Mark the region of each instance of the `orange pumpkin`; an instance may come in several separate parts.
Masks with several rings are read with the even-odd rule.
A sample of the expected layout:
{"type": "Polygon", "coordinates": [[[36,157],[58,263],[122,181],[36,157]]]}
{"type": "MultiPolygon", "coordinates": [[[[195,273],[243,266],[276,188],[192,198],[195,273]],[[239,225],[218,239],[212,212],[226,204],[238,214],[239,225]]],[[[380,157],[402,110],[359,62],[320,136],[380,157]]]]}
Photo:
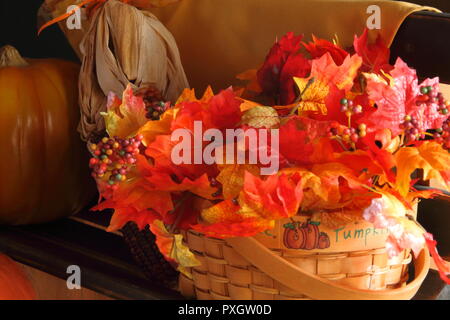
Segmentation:
{"type": "Polygon", "coordinates": [[[305,244],[304,249],[308,250],[312,250],[318,247],[319,241],[319,230],[317,225],[309,223],[305,226],[304,227],[307,235],[305,244]]]}
{"type": "Polygon", "coordinates": [[[78,91],[77,86],[79,66],[74,63],[54,59],[26,60],[11,46],[0,48],[0,219],[0,223],[21,224],[47,222],[79,211],[92,197],[94,191],[88,170],[86,148],[80,139],[77,130],[79,111],[77,101],[78,91]]]}
{"type": "Polygon", "coordinates": [[[330,247],[330,240],[328,234],[321,232],[319,237],[318,244],[318,248],[321,249],[325,249],[330,247]]]}
{"type": "Polygon", "coordinates": [[[296,224],[294,228],[293,229],[289,228],[286,228],[284,232],[284,244],[287,248],[296,249],[303,249],[305,245],[306,241],[306,237],[307,237],[305,229],[301,227],[296,224]]]}
{"type": "Polygon", "coordinates": [[[36,299],[36,295],[33,287],[27,278],[25,274],[19,265],[8,257],[4,255],[0,254],[0,300],[29,300],[36,299]]]}

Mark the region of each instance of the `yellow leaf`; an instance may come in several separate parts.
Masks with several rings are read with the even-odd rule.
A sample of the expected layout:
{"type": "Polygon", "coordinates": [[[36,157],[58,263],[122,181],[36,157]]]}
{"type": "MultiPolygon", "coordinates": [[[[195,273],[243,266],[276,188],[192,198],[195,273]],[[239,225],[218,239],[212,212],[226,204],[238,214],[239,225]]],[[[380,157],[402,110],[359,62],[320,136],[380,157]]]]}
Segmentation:
{"type": "Polygon", "coordinates": [[[168,135],[171,131],[171,124],[173,120],[176,116],[179,109],[175,107],[170,109],[163,113],[160,119],[155,121],[148,121],[139,129],[138,134],[143,134],[143,144],[147,146],[155,140],[158,135],[168,135]]]}
{"type": "Polygon", "coordinates": [[[249,100],[244,99],[240,99],[244,102],[240,105],[240,108],[241,112],[244,112],[249,110],[258,106],[260,106],[260,104],[249,100]]]}
{"type": "Polygon", "coordinates": [[[180,103],[185,102],[196,101],[195,89],[191,89],[187,88],[183,90],[183,91],[176,102],[176,105],[180,103]]]}
{"type": "Polygon", "coordinates": [[[248,110],[243,114],[241,122],[242,124],[246,124],[253,127],[258,128],[277,128],[280,123],[280,119],[276,110],[271,107],[263,106],[256,106],[248,110]]]}
{"type": "Polygon", "coordinates": [[[155,220],[150,226],[151,231],[156,237],[156,243],[160,251],[167,259],[171,259],[178,263],[178,270],[183,273],[190,278],[190,274],[187,268],[198,266],[201,264],[196,258],[195,256],[183,242],[183,236],[180,234],[171,234],[166,228],[164,224],[161,220],[155,220]]]}
{"type": "Polygon", "coordinates": [[[202,264],[197,260],[195,256],[190,250],[183,242],[183,236],[180,234],[173,235],[174,239],[172,250],[170,256],[173,259],[183,268],[198,266],[202,264]]]}
{"type": "Polygon", "coordinates": [[[304,91],[309,80],[304,78],[300,78],[294,77],[294,80],[300,91],[300,92],[304,92],[301,100],[299,103],[298,111],[299,113],[307,111],[311,111],[316,112],[323,114],[327,114],[327,109],[325,104],[325,100],[329,93],[329,89],[328,85],[324,82],[320,81],[319,79],[315,79],[306,91],[304,91]]]}
{"type": "Polygon", "coordinates": [[[216,180],[222,184],[224,199],[232,199],[238,196],[243,187],[244,183],[245,170],[255,175],[259,175],[259,169],[256,165],[246,164],[229,164],[221,166],[221,170],[216,180]]]}
{"type": "Polygon", "coordinates": [[[201,99],[200,100],[196,98],[195,89],[184,89],[180,96],[179,97],[176,103],[176,105],[183,102],[195,102],[199,101],[202,102],[206,102],[210,100],[214,95],[214,93],[211,87],[209,86],[208,86],[205,91],[201,99]]]}
{"type": "Polygon", "coordinates": [[[120,138],[127,138],[135,135],[138,130],[147,122],[145,105],[142,99],[133,95],[133,90],[129,84],[123,93],[122,102],[117,108],[115,107],[110,109],[105,113],[101,113],[104,117],[105,120],[106,130],[110,137],[116,136],[120,138]]]}

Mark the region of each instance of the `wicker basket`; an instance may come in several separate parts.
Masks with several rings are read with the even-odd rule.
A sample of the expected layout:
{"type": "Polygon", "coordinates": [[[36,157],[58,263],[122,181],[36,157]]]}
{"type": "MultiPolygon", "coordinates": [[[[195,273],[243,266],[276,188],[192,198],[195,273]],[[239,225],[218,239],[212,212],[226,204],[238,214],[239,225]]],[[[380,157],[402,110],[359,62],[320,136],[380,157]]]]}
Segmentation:
{"type": "Polygon", "coordinates": [[[238,238],[223,240],[210,238],[192,231],[185,233],[185,241],[201,263],[198,267],[191,268],[192,280],[181,274],[179,284],[181,293],[186,297],[199,299],[252,300],[353,299],[409,299],[413,297],[426,275],[429,267],[428,251],[424,250],[415,262],[415,279],[407,285],[408,275],[408,266],[412,259],[408,250],[393,259],[389,259],[385,248],[379,245],[385,235],[365,242],[364,246],[369,248],[362,249],[360,241],[355,241],[340,245],[332,240],[327,248],[303,249],[286,248],[286,230],[282,228],[283,221],[274,235],[264,240],[264,235],[253,238],[238,238]]]}

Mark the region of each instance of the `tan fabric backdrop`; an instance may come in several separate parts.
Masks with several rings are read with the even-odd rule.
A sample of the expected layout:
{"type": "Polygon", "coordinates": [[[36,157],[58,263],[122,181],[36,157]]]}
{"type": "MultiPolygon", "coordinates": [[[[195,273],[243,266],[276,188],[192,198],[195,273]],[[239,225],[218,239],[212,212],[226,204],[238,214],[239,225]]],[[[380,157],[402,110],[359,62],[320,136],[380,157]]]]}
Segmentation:
{"type": "Polygon", "coordinates": [[[152,9],[153,13],[166,25],[176,38],[188,79],[192,87],[203,90],[208,84],[212,84],[215,90],[229,86],[235,82],[235,75],[247,69],[257,67],[263,60],[268,50],[275,40],[290,31],[305,35],[308,40],[312,32],[319,37],[330,39],[336,34],[343,46],[351,46],[354,33],[360,34],[364,28],[370,15],[366,9],[371,5],[378,5],[381,10],[381,29],[370,31],[372,40],[379,31],[390,45],[400,25],[409,14],[422,10],[438,10],[409,3],[383,0],[217,0],[183,0],[163,8],[152,9]]]}

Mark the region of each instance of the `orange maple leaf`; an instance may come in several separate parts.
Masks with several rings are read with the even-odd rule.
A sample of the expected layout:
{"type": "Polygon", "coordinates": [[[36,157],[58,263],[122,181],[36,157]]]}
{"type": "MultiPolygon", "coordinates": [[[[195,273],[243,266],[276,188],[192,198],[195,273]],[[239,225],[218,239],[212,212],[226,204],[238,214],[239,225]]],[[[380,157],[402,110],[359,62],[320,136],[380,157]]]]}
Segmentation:
{"type": "Polygon", "coordinates": [[[341,66],[337,66],[332,57],[328,52],[320,58],[313,61],[312,64],[311,74],[310,78],[313,78],[317,81],[327,84],[333,84],[339,89],[348,91],[352,88],[354,80],[362,63],[362,59],[358,55],[346,56],[341,66]]]}
{"type": "Polygon", "coordinates": [[[395,186],[402,196],[406,196],[410,189],[411,175],[416,169],[422,169],[424,173],[424,180],[435,179],[440,183],[448,188],[450,186],[447,174],[449,170],[450,160],[450,154],[439,144],[433,141],[426,141],[417,147],[413,147],[401,148],[395,155],[397,166],[397,174],[395,186]]]}

